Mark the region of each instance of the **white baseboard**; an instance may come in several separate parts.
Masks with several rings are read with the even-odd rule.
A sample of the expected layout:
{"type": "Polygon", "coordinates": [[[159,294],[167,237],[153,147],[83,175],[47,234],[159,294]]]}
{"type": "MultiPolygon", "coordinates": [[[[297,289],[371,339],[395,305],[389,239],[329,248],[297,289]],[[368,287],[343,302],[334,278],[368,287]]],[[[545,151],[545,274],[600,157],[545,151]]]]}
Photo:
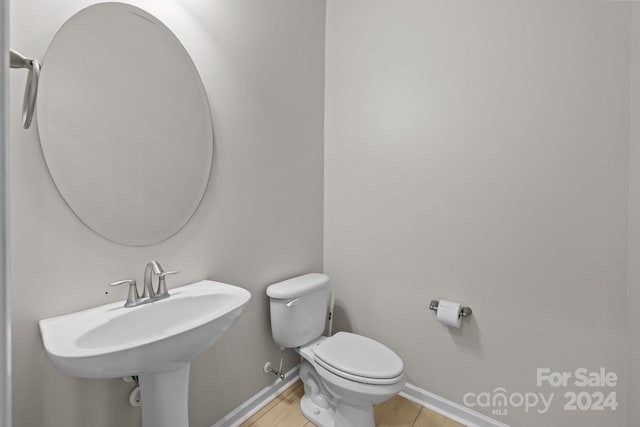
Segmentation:
{"type": "Polygon", "coordinates": [[[401,396],[409,400],[434,412],[438,413],[467,427],[511,427],[505,424],[464,406],[446,399],[422,389],[409,383],[406,383],[404,390],[400,392],[401,396]]]}
{"type": "MultiPolygon", "coordinates": [[[[462,424],[467,427],[511,427],[505,424],[457,403],[450,401],[406,382],[404,390],[400,392],[401,396],[417,404],[462,424]]],[[[236,427],[243,423],[265,406],[299,379],[299,364],[287,372],[284,381],[277,380],[271,385],[266,387],[216,423],[211,427],[236,427]]]]}
{"type": "Polygon", "coordinates": [[[212,427],[234,427],[238,426],[247,420],[288,388],[299,379],[299,365],[297,365],[286,373],[284,380],[276,380],[273,384],[266,387],[230,413],[215,423],[212,427]]]}

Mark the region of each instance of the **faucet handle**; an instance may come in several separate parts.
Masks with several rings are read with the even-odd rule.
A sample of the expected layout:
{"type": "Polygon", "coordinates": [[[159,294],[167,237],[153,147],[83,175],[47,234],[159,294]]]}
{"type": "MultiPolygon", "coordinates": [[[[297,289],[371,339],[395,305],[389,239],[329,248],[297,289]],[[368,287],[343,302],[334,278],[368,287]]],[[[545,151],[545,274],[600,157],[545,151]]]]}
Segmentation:
{"type": "Polygon", "coordinates": [[[161,272],[158,276],[159,280],[158,281],[158,286],[157,290],[156,295],[159,298],[166,298],[170,296],[167,289],[166,284],[165,277],[169,275],[174,275],[179,273],[179,271],[175,270],[173,271],[161,272]]]}
{"type": "Polygon", "coordinates": [[[179,273],[179,271],[175,270],[173,271],[169,271],[158,274],[158,277],[163,278],[168,275],[174,275],[179,273]]]}
{"type": "Polygon", "coordinates": [[[140,298],[136,284],[136,281],[132,279],[127,279],[125,280],[117,281],[109,284],[109,286],[118,286],[128,284],[129,286],[128,296],[126,301],[124,307],[132,307],[138,305],[140,302],[140,298]]]}

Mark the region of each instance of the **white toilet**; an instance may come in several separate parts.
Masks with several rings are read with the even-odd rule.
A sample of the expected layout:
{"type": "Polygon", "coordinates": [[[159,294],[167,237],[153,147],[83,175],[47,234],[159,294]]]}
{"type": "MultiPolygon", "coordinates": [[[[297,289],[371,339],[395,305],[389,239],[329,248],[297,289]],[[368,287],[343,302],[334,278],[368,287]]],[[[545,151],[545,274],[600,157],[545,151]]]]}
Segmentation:
{"type": "Polygon", "coordinates": [[[376,341],[353,333],[340,332],[330,337],[323,336],[327,316],[329,297],[329,277],[323,274],[311,273],[271,285],[266,289],[270,302],[272,333],[275,343],[286,348],[295,348],[302,358],[300,376],[304,384],[305,393],[301,401],[301,410],[306,417],[318,427],[375,427],[373,405],[384,401],[401,391],[405,383],[405,377],[402,360],[391,349],[376,341]]]}

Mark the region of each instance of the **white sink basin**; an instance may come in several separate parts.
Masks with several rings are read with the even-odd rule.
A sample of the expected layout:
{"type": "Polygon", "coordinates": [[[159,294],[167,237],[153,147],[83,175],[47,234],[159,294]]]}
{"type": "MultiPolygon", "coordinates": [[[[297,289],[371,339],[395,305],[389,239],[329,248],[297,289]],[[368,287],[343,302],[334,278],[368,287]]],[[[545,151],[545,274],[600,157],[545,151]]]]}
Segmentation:
{"type": "Polygon", "coordinates": [[[166,427],[188,426],[187,407],[188,380],[190,361],[195,355],[211,346],[240,316],[249,302],[251,295],[247,290],[231,285],[206,280],[169,290],[172,297],[132,308],[123,308],[124,302],[113,303],[78,312],[42,320],[39,323],[45,350],[55,365],[71,375],[90,378],[109,378],[138,375],[140,380],[143,416],[143,426],[166,427]]]}

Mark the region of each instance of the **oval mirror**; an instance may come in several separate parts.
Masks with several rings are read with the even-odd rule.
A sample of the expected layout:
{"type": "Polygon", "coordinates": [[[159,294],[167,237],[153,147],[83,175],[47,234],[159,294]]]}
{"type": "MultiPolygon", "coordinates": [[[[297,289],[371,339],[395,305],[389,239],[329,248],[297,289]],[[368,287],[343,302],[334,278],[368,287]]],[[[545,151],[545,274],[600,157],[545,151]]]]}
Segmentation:
{"type": "Polygon", "coordinates": [[[37,107],[37,122],[43,152],[50,173],[60,193],[73,212],[89,227],[109,240],[128,245],[141,246],[157,243],[168,238],[185,225],[200,204],[209,179],[213,150],[213,135],[210,110],[204,87],[194,63],[175,35],[157,19],[141,9],[122,3],[101,3],[86,8],[70,18],[56,34],[43,61],[37,107]]]}

